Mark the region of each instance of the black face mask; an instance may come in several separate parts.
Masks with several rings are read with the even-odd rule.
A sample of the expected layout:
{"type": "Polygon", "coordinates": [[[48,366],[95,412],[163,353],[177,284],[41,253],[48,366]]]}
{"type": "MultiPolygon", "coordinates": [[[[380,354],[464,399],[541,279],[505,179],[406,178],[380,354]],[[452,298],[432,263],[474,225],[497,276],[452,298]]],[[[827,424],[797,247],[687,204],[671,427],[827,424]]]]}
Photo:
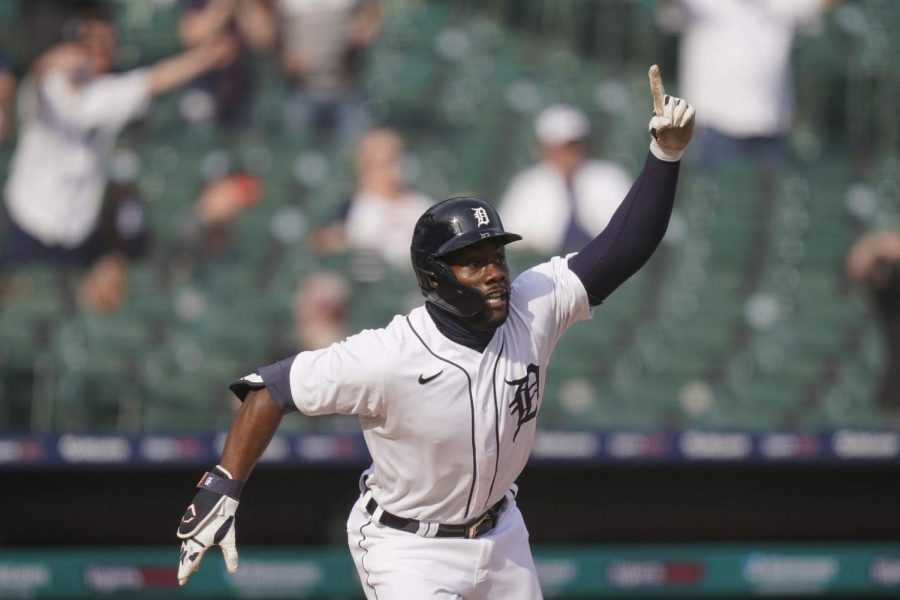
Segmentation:
{"type": "Polygon", "coordinates": [[[479,314],[468,318],[462,318],[445,311],[430,302],[425,302],[426,309],[441,333],[449,339],[459,344],[475,350],[482,353],[493,337],[495,331],[502,323],[487,323],[483,316],[479,314]]]}

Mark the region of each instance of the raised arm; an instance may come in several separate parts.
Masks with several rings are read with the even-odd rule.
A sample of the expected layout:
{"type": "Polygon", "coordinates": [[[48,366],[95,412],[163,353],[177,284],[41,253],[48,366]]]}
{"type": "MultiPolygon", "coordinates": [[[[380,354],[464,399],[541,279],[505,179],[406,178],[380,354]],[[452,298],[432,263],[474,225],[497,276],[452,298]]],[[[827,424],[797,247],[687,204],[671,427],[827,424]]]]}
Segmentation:
{"type": "Polygon", "coordinates": [[[275,17],[270,6],[261,0],[248,0],[240,4],[236,17],[237,27],[248,46],[256,52],[260,53],[271,50],[275,46],[277,35],[275,17]]]}
{"type": "Polygon", "coordinates": [[[366,0],[358,9],[348,28],[348,36],[351,46],[356,47],[364,47],[370,45],[380,31],[384,18],[383,9],[379,0],[366,0]]]}
{"type": "Polygon", "coordinates": [[[653,100],[653,115],[649,124],[651,139],[650,149],[643,169],[606,228],[577,254],[569,259],[569,268],[580,278],[586,289],[592,306],[598,305],[626,280],[643,266],[653,253],[665,234],[674,202],[681,157],[691,138],[694,124],[694,109],[683,100],[666,95],[658,66],[654,65],[649,72],[650,87],[653,100]]]}
{"type": "Polygon", "coordinates": [[[227,63],[234,58],[238,46],[232,37],[223,35],[211,42],[200,45],[172,57],[164,59],[150,67],[150,92],[154,95],[162,94],[175,89],[183,85],[214,68],[227,63]]]}
{"type": "Polygon", "coordinates": [[[211,0],[201,7],[193,8],[184,11],[179,18],[177,28],[179,39],[185,47],[193,47],[208,41],[223,32],[235,14],[238,5],[236,0],[211,0]]]}
{"type": "Polygon", "coordinates": [[[43,108],[54,119],[77,131],[88,131],[100,128],[118,129],[142,112],[152,96],[171,91],[230,59],[236,50],[235,42],[231,38],[223,37],[212,42],[163,60],[146,69],[138,69],[121,74],[95,78],[87,77],[84,51],[73,44],[62,44],[45,53],[35,64],[31,73],[32,89],[39,94],[43,108]]]}

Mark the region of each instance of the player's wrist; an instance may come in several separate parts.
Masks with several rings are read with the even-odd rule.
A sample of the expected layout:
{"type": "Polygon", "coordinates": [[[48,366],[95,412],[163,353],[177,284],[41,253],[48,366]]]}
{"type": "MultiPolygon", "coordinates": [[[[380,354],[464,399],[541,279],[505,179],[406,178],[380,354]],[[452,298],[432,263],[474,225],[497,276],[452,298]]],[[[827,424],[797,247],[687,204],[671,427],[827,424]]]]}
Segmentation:
{"type": "Polygon", "coordinates": [[[230,471],[221,465],[216,465],[214,468],[206,472],[196,486],[200,489],[204,489],[222,495],[227,496],[238,501],[245,481],[235,479],[230,471]]]}
{"type": "Polygon", "coordinates": [[[676,162],[680,161],[684,153],[684,149],[678,150],[664,149],[655,138],[651,138],[650,151],[654,156],[660,160],[667,162],[676,162]]]}

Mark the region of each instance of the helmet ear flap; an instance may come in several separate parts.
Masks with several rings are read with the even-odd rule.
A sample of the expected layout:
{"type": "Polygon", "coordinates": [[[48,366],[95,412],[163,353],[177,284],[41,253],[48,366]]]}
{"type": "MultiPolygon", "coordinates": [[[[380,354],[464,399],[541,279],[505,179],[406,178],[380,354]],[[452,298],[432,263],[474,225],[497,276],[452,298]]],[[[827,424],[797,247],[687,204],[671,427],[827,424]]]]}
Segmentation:
{"type": "Polygon", "coordinates": [[[433,260],[424,259],[421,263],[417,264],[415,269],[421,290],[425,294],[432,292],[438,288],[441,282],[440,275],[435,268],[440,266],[433,260]]]}
{"type": "Polygon", "coordinates": [[[480,310],[484,302],[484,296],[481,291],[459,283],[448,266],[443,262],[433,258],[419,256],[416,265],[416,274],[421,291],[428,301],[451,313],[464,318],[471,317],[480,310]]]}

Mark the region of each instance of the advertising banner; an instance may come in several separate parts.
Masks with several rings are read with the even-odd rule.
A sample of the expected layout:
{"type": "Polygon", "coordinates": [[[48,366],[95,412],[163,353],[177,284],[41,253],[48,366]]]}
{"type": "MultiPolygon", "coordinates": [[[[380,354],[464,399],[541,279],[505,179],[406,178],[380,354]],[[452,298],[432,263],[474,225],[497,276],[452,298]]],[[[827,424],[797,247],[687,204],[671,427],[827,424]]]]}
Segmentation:
{"type": "MultiPolygon", "coordinates": [[[[689,598],[790,595],[900,597],[900,544],[790,545],[745,545],[598,546],[594,547],[536,547],[533,554],[546,598],[689,598]]],[[[361,598],[357,575],[346,548],[278,547],[243,547],[238,573],[227,575],[220,553],[215,550],[205,557],[203,566],[182,589],[177,584],[177,548],[78,548],[43,550],[0,550],[0,598],[172,598],[174,593],[183,598],[361,598]]]]}

